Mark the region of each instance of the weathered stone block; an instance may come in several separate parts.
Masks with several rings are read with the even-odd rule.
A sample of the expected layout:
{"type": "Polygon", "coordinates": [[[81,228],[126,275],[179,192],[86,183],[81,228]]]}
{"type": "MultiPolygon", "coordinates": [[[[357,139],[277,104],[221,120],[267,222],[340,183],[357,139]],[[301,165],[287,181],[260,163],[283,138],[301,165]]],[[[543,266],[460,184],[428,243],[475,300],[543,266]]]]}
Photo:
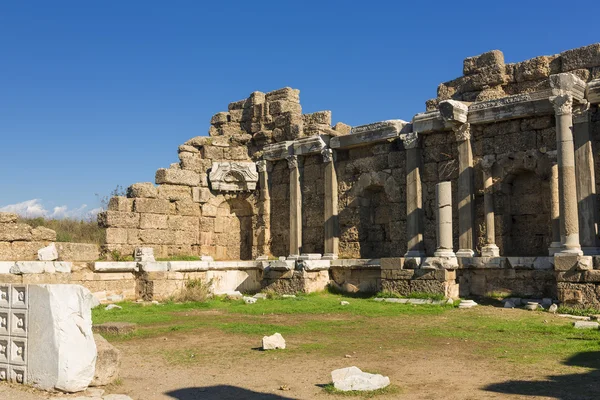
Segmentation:
{"type": "MultiPolygon", "coordinates": [[[[118,379],[121,360],[120,357],[120,351],[103,338],[101,334],[94,334],[94,339],[97,349],[97,356],[93,380],[90,384],[90,386],[105,386],[113,383],[118,379]]],[[[96,326],[94,326],[94,331],[96,331],[96,326]]],[[[115,323],[118,324],[127,324],[125,323],[115,323]]],[[[106,333],[114,333],[110,331],[106,333]]]]}
{"type": "Polygon", "coordinates": [[[127,192],[127,198],[157,198],[157,190],[155,186],[150,182],[144,182],[142,183],[136,183],[128,187],[127,192]]]}
{"type": "Polygon", "coordinates": [[[38,226],[38,227],[32,229],[32,240],[37,241],[56,241],[56,232],[53,230],[42,226],[38,226]]]}
{"type": "MultiPolygon", "coordinates": [[[[58,242],[56,245],[59,257],[58,259],[62,261],[96,261],[100,256],[100,251],[99,246],[95,244],[62,242],[58,242]]],[[[109,228],[112,229],[121,229],[119,228],[109,228]]]]}
{"type": "Polygon", "coordinates": [[[135,198],[134,203],[134,208],[135,212],[141,213],[164,214],[169,214],[170,208],[169,201],[164,199],[135,198]]]}
{"type": "Polygon", "coordinates": [[[480,55],[466,58],[463,62],[463,75],[469,75],[477,72],[483,68],[493,66],[504,66],[504,56],[502,52],[498,50],[494,50],[487,52],[480,55]]]}
{"type": "Polygon", "coordinates": [[[115,196],[110,199],[108,206],[108,211],[130,212],[134,211],[133,210],[133,199],[121,196],[115,196]]]}
{"type": "MultiPolygon", "coordinates": [[[[98,224],[103,227],[109,228],[137,228],[139,224],[140,215],[138,213],[130,212],[106,211],[98,214],[98,224]]],[[[136,205],[138,201],[155,201],[150,199],[136,199],[136,205]]],[[[136,211],[140,211],[136,209],[136,211]]]]}
{"type": "Polygon", "coordinates": [[[175,244],[175,233],[171,231],[167,230],[145,229],[139,231],[139,237],[142,243],[149,244],[166,245],[175,244]]]}
{"type": "Polygon", "coordinates": [[[208,202],[210,199],[214,197],[209,189],[205,187],[193,187],[192,190],[192,200],[195,202],[203,204],[204,203],[208,202]]]}
{"type": "Polygon", "coordinates": [[[404,258],[398,258],[381,258],[380,261],[381,269],[383,270],[396,269],[403,269],[404,265],[404,258]]]}
{"type": "Polygon", "coordinates": [[[284,88],[269,92],[265,94],[265,100],[268,101],[283,100],[295,102],[299,102],[299,95],[300,91],[296,89],[293,89],[289,87],[284,88]]]}
{"type": "Polygon", "coordinates": [[[198,203],[195,203],[191,201],[175,201],[176,206],[176,210],[177,214],[187,216],[195,216],[199,217],[201,215],[200,211],[200,207],[198,203]]]}
{"type": "Polygon", "coordinates": [[[106,242],[110,244],[124,244],[128,243],[128,230],[125,228],[106,228],[106,242]]]}
{"type": "Polygon", "coordinates": [[[0,241],[10,242],[17,241],[29,241],[33,240],[32,229],[30,225],[19,223],[5,223],[0,225],[0,241]]]}
{"type": "Polygon", "coordinates": [[[168,229],[168,225],[167,221],[168,217],[166,214],[158,214],[142,213],[140,216],[140,223],[139,225],[140,229],[168,229]]]}
{"type": "Polygon", "coordinates": [[[4,212],[0,212],[0,224],[11,223],[16,223],[18,219],[18,215],[15,213],[4,212]]]}
{"type": "Polygon", "coordinates": [[[187,186],[175,185],[160,185],[158,188],[158,197],[164,199],[172,201],[181,200],[192,200],[191,188],[187,186]]]}
{"type": "Polygon", "coordinates": [[[600,65],[600,43],[596,43],[591,45],[574,49],[568,50],[560,54],[562,61],[562,71],[565,72],[583,68],[588,68],[600,65]]]}
{"type": "Polygon", "coordinates": [[[156,183],[159,184],[184,185],[189,186],[198,186],[200,182],[200,175],[196,172],[188,170],[176,169],[171,168],[167,169],[162,168],[156,171],[156,183]]]}

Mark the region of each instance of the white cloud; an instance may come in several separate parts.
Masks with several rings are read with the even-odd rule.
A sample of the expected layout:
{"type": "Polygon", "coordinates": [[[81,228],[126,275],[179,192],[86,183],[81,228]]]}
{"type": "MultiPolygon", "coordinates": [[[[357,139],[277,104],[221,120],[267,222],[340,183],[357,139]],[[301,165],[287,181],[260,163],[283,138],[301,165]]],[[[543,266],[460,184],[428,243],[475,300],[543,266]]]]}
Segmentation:
{"type": "Polygon", "coordinates": [[[91,210],[86,210],[88,205],[84,204],[77,208],[71,210],[66,205],[54,207],[51,211],[47,210],[40,199],[33,199],[0,207],[0,212],[11,212],[16,213],[25,218],[32,218],[41,217],[57,219],[69,218],[74,219],[92,219],[100,212],[104,210],[101,208],[95,208],[91,210]]]}

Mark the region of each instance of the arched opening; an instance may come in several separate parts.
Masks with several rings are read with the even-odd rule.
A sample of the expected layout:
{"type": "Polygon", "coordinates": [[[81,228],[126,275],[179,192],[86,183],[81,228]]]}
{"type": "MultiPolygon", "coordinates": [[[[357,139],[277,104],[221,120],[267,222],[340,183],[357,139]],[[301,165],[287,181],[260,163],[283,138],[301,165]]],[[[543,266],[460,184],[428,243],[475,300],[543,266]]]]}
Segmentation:
{"type": "Polygon", "coordinates": [[[390,230],[391,226],[390,204],[383,186],[368,186],[362,193],[359,199],[359,222],[358,237],[360,248],[360,258],[377,258],[389,256],[391,248],[391,234],[390,230]]]}
{"type": "Polygon", "coordinates": [[[224,201],[218,206],[215,224],[215,228],[217,252],[217,258],[224,260],[252,260],[253,237],[252,224],[252,208],[246,201],[239,199],[229,199],[224,201]]]}
{"type": "Polygon", "coordinates": [[[549,183],[531,170],[519,170],[510,174],[505,180],[504,190],[509,197],[509,209],[506,214],[504,220],[509,226],[508,232],[509,236],[504,254],[511,256],[543,256],[548,254],[548,247],[552,238],[550,208],[550,196],[549,183]]]}

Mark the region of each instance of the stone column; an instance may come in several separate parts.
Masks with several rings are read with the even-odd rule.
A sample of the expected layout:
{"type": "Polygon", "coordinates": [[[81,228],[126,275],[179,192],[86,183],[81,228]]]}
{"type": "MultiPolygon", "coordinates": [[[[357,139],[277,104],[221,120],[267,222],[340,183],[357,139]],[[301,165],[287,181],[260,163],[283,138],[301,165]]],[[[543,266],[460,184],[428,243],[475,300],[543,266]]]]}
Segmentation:
{"type": "Polygon", "coordinates": [[[407,252],[404,257],[425,257],[423,237],[423,225],[422,188],[420,175],[421,161],[421,151],[417,132],[413,132],[406,135],[403,140],[406,151],[406,195],[407,217],[406,223],[407,229],[407,252]]]}
{"type": "Polygon", "coordinates": [[[339,250],[338,204],[338,184],[334,161],[334,155],[333,150],[326,148],[321,151],[325,165],[324,178],[324,193],[325,197],[324,201],[324,254],[322,258],[331,260],[338,258],[339,250]]]}
{"type": "Polygon", "coordinates": [[[499,249],[495,243],[495,219],[493,197],[493,182],[492,167],[495,161],[494,158],[486,156],[481,161],[481,166],[483,174],[484,192],[484,205],[486,233],[486,244],[481,250],[482,257],[499,257],[499,249]]]}
{"type": "Polygon", "coordinates": [[[270,165],[266,160],[261,160],[256,162],[258,173],[259,171],[259,186],[260,190],[259,195],[259,227],[258,244],[260,249],[261,249],[259,258],[267,260],[270,253],[270,218],[271,210],[269,189],[268,172],[270,165]]]}
{"type": "Polygon", "coordinates": [[[453,248],[452,210],[452,193],[451,182],[447,181],[436,184],[436,230],[437,248],[433,255],[436,257],[456,257],[453,248]]]}
{"type": "Polygon", "coordinates": [[[298,163],[298,156],[294,155],[287,156],[288,165],[290,172],[290,220],[289,224],[290,230],[289,236],[290,250],[289,259],[296,259],[301,255],[302,239],[302,215],[301,211],[302,201],[301,197],[300,174],[298,163]]]}
{"type": "Polygon", "coordinates": [[[574,152],[572,114],[573,99],[571,95],[567,93],[549,97],[555,109],[556,123],[557,157],[558,161],[559,187],[560,222],[561,240],[562,245],[561,254],[582,254],[579,239],[579,230],[575,167],[574,152]]]}
{"type": "Polygon", "coordinates": [[[474,198],[473,171],[473,160],[471,144],[470,123],[464,123],[459,125],[455,125],[453,128],[458,144],[458,152],[459,174],[457,186],[458,203],[459,235],[459,249],[456,254],[459,257],[472,257],[474,254],[473,236],[474,212],[473,196],[474,198]]]}
{"type": "Polygon", "coordinates": [[[600,248],[597,233],[597,203],[595,181],[593,151],[590,130],[591,128],[589,107],[589,103],[584,103],[573,108],[573,130],[575,154],[575,161],[576,181],[580,236],[580,242],[584,255],[596,255],[600,254],[600,248]]]}
{"type": "Polygon", "coordinates": [[[551,192],[550,200],[551,202],[550,209],[552,228],[552,241],[548,249],[550,257],[561,251],[560,216],[559,191],[559,179],[558,166],[556,158],[556,152],[549,152],[548,155],[551,163],[550,186],[550,194],[551,192]]]}

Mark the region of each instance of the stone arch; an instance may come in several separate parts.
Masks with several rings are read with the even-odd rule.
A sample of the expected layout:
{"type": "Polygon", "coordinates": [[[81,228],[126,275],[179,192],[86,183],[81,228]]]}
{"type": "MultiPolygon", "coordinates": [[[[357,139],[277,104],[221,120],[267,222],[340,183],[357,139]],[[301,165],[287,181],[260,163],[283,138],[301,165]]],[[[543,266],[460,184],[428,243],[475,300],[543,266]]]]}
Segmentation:
{"type": "Polygon", "coordinates": [[[217,259],[230,260],[249,260],[253,259],[253,208],[247,200],[233,197],[234,198],[224,198],[216,208],[215,229],[215,242],[217,259]]]}

